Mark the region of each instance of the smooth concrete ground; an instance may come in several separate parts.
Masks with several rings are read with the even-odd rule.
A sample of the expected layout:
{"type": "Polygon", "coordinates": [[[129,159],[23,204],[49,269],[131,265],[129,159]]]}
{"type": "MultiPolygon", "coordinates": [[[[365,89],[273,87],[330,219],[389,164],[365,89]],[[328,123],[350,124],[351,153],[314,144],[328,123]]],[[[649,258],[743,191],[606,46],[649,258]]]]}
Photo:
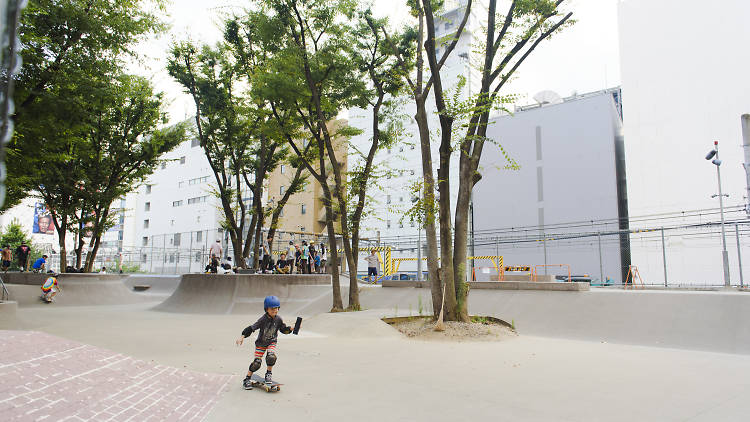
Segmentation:
{"type": "MultiPolygon", "coordinates": [[[[294,421],[298,420],[431,421],[745,421],[750,413],[750,355],[716,353],[526,336],[521,328],[519,338],[498,342],[423,342],[405,338],[378,319],[383,316],[393,316],[393,308],[345,314],[320,314],[304,320],[300,336],[280,336],[275,379],[285,384],[279,394],[241,390],[240,381],[251,359],[252,341],[239,348],[233,344],[242,329],[263,312],[261,308],[256,315],[202,315],[156,312],[146,303],[117,306],[77,307],[36,306],[17,309],[18,328],[38,330],[169,366],[211,373],[232,374],[237,378],[206,419],[210,421],[261,420],[294,421]]],[[[283,307],[281,313],[290,323],[295,315],[285,315],[283,307]]]]}

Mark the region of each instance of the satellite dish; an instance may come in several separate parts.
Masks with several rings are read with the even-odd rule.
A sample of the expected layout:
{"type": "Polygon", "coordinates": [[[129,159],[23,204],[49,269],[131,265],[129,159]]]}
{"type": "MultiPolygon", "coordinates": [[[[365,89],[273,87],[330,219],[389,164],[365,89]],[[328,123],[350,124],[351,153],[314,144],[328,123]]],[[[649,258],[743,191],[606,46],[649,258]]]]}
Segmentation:
{"type": "Polygon", "coordinates": [[[550,104],[558,104],[563,102],[562,98],[555,92],[550,90],[546,90],[538,93],[532,98],[541,105],[550,104]]]}

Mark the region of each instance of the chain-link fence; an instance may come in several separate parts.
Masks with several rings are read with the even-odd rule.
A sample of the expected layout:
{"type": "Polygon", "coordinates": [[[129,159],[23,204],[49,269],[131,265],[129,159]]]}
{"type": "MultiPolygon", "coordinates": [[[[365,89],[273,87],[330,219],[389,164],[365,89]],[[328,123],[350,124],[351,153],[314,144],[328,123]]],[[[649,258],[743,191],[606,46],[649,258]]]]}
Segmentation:
{"type": "MultiPolygon", "coordinates": [[[[505,274],[524,274],[553,275],[559,280],[585,281],[595,285],[620,285],[633,282],[638,285],[670,287],[718,287],[724,285],[721,223],[716,221],[685,224],[673,224],[662,226],[620,230],[615,223],[599,223],[592,230],[580,226],[561,228],[546,228],[532,227],[504,230],[500,233],[478,233],[468,241],[469,254],[479,258],[467,262],[467,277],[479,281],[498,279],[499,272],[488,256],[502,256],[505,274]]],[[[724,226],[724,236],[729,257],[729,277],[731,285],[740,286],[750,281],[743,263],[750,265],[747,253],[750,246],[750,220],[727,220],[724,226]]],[[[427,256],[424,240],[401,238],[384,240],[393,247],[393,257],[404,259],[399,268],[402,278],[415,278],[417,269],[415,256],[418,246],[422,247],[422,257],[427,256]]],[[[423,260],[422,270],[424,275],[427,269],[423,260]]]]}
{"type": "MultiPolygon", "coordinates": [[[[218,239],[222,247],[222,261],[233,266],[243,266],[234,262],[234,249],[228,232],[222,229],[212,229],[199,231],[163,234],[143,238],[139,246],[123,245],[117,241],[103,241],[95,260],[93,267],[94,271],[99,271],[133,273],[176,274],[203,272],[210,261],[210,248],[218,239]]],[[[328,235],[302,232],[276,231],[271,247],[273,259],[277,260],[282,252],[287,252],[291,246],[297,245],[301,246],[303,241],[316,245],[316,249],[320,252],[320,245],[329,246],[328,235]]],[[[54,244],[40,245],[39,256],[43,253],[49,255],[47,269],[58,271],[60,259],[54,244]]],[[[248,256],[244,263],[246,267],[253,268],[254,240],[250,246],[248,256]]],[[[76,257],[74,251],[68,250],[67,262],[69,266],[76,267],[76,257]]],[[[364,238],[359,244],[362,251],[377,243],[364,238]]],[[[265,239],[269,233],[264,229],[261,234],[261,239],[265,239]]],[[[81,266],[85,261],[87,252],[84,248],[81,266]]],[[[337,243],[341,249],[341,239],[337,238],[337,243]]],[[[33,255],[30,260],[38,257],[33,255]]]]}

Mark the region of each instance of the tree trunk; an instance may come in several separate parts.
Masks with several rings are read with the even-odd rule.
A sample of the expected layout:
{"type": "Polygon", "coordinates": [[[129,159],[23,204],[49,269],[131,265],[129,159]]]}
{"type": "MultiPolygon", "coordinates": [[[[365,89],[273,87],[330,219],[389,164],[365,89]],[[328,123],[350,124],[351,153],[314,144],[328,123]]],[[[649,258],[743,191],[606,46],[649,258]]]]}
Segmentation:
{"type": "Polygon", "coordinates": [[[468,221],[471,191],[473,186],[471,179],[470,169],[462,162],[461,168],[459,172],[459,191],[456,205],[455,220],[454,248],[453,253],[454,279],[457,286],[464,286],[456,289],[457,309],[458,319],[462,321],[469,321],[467,304],[468,294],[468,290],[466,282],[467,274],[467,251],[468,221]]]}
{"type": "Polygon", "coordinates": [[[450,143],[450,133],[447,134],[448,142],[445,142],[445,127],[443,127],[443,141],[440,148],[440,166],[438,170],[438,179],[439,205],[438,212],[439,216],[440,238],[441,264],[441,279],[445,285],[446,290],[445,305],[446,309],[445,316],[447,321],[458,321],[459,317],[457,303],[458,291],[463,288],[463,282],[454,278],[451,213],[450,194],[450,153],[451,148],[450,143]]]}
{"type": "Polygon", "coordinates": [[[96,256],[101,243],[101,235],[93,237],[90,243],[90,248],[87,254],[86,261],[84,268],[84,272],[89,273],[93,271],[93,267],[96,256]]]}
{"type": "Polygon", "coordinates": [[[423,201],[425,221],[419,223],[425,227],[427,250],[427,264],[432,296],[433,315],[437,317],[441,310],[443,301],[443,292],[442,281],[439,274],[437,236],[435,223],[434,194],[435,190],[429,130],[424,97],[417,98],[417,112],[415,117],[419,130],[422,160],[423,180],[423,201]]]}
{"type": "Polygon", "coordinates": [[[352,310],[357,311],[361,309],[359,299],[359,295],[357,277],[357,257],[353,257],[353,250],[348,231],[348,225],[346,204],[343,180],[341,173],[341,165],[335,158],[335,150],[327,134],[326,145],[330,159],[330,163],[334,174],[336,196],[335,201],[338,207],[339,217],[341,226],[342,240],[343,247],[349,271],[349,294],[347,310],[352,310]]]}
{"type": "MultiPolygon", "coordinates": [[[[259,225],[258,220],[258,214],[256,210],[255,197],[253,200],[253,213],[248,231],[247,236],[243,250],[243,257],[246,258],[250,256],[250,250],[253,245],[252,244],[253,239],[258,239],[255,237],[256,227],[259,225]]],[[[251,266],[253,268],[257,268],[257,263],[253,260],[251,266]]]]}
{"type": "Polygon", "coordinates": [[[108,204],[100,214],[95,214],[97,215],[94,222],[93,231],[93,236],[89,245],[90,246],[84,267],[84,272],[92,272],[95,259],[101,242],[101,238],[104,233],[104,228],[109,216],[109,206],[112,204],[108,204]]]}
{"type": "Polygon", "coordinates": [[[52,212],[51,214],[54,225],[58,235],[58,244],[60,248],[60,268],[59,272],[61,273],[65,272],[67,265],[67,252],[65,242],[67,232],[66,228],[68,227],[68,215],[64,215],[60,216],[62,220],[58,222],[58,217],[56,213],[52,212]]]}
{"type": "Polygon", "coordinates": [[[76,255],[76,263],[75,267],[77,270],[82,268],[82,251],[85,244],[83,229],[84,226],[79,226],[79,230],[77,234],[77,245],[74,250],[76,255]]]}
{"type": "Polygon", "coordinates": [[[337,244],[335,232],[335,222],[333,218],[333,208],[331,205],[331,199],[330,190],[325,186],[323,186],[326,214],[326,223],[329,240],[329,249],[331,257],[329,262],[333,263],[329,267],[331,268],[331,272],[333,289],[333,302],[331,312],[344,311],[343,303],[341,295],[340,280],[340,276],[338,262],[338,257],[337,244]]]}

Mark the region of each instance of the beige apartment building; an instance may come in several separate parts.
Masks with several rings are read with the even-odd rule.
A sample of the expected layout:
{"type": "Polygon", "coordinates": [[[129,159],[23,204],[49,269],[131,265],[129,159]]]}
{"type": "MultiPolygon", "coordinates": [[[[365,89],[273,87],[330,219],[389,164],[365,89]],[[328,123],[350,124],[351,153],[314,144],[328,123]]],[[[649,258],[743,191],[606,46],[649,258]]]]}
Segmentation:
{"type": "MultiPolygon", "coordinates": [[[[314,238],[320,235],[327,236],[326,221],[326,212],[323,200],[324,194],[320,183],[305,169],[302,174],[307,175],[306,185],[303,190],[290,197],[280,217],[277,230],[281,232],[292,233],[314,238]]],[[[267,183],[268,203],[276,203],[282,198],[294,177],[296,169],[287,163],[278,166],[271,174],[267,183]]],[[[336,157],[342,165],[342,170],[345,174],[348,169],[348,139],[335,139],[336,157]]],[[[341,119],[331,123],[329,127],[346,125],[349,121],[341,119]]],[[[333,187],[334,183],[332,171],[329,164],[327,168],[330,186],[333,187]]],[[[290,236],[280,233],[279,240],[287,240],[290,236]]],[[[267,220],[264,225],[270,224],[270,220],[267,220]]],[[[338,224],[336,232],[339,232],[338,224]]]]}

